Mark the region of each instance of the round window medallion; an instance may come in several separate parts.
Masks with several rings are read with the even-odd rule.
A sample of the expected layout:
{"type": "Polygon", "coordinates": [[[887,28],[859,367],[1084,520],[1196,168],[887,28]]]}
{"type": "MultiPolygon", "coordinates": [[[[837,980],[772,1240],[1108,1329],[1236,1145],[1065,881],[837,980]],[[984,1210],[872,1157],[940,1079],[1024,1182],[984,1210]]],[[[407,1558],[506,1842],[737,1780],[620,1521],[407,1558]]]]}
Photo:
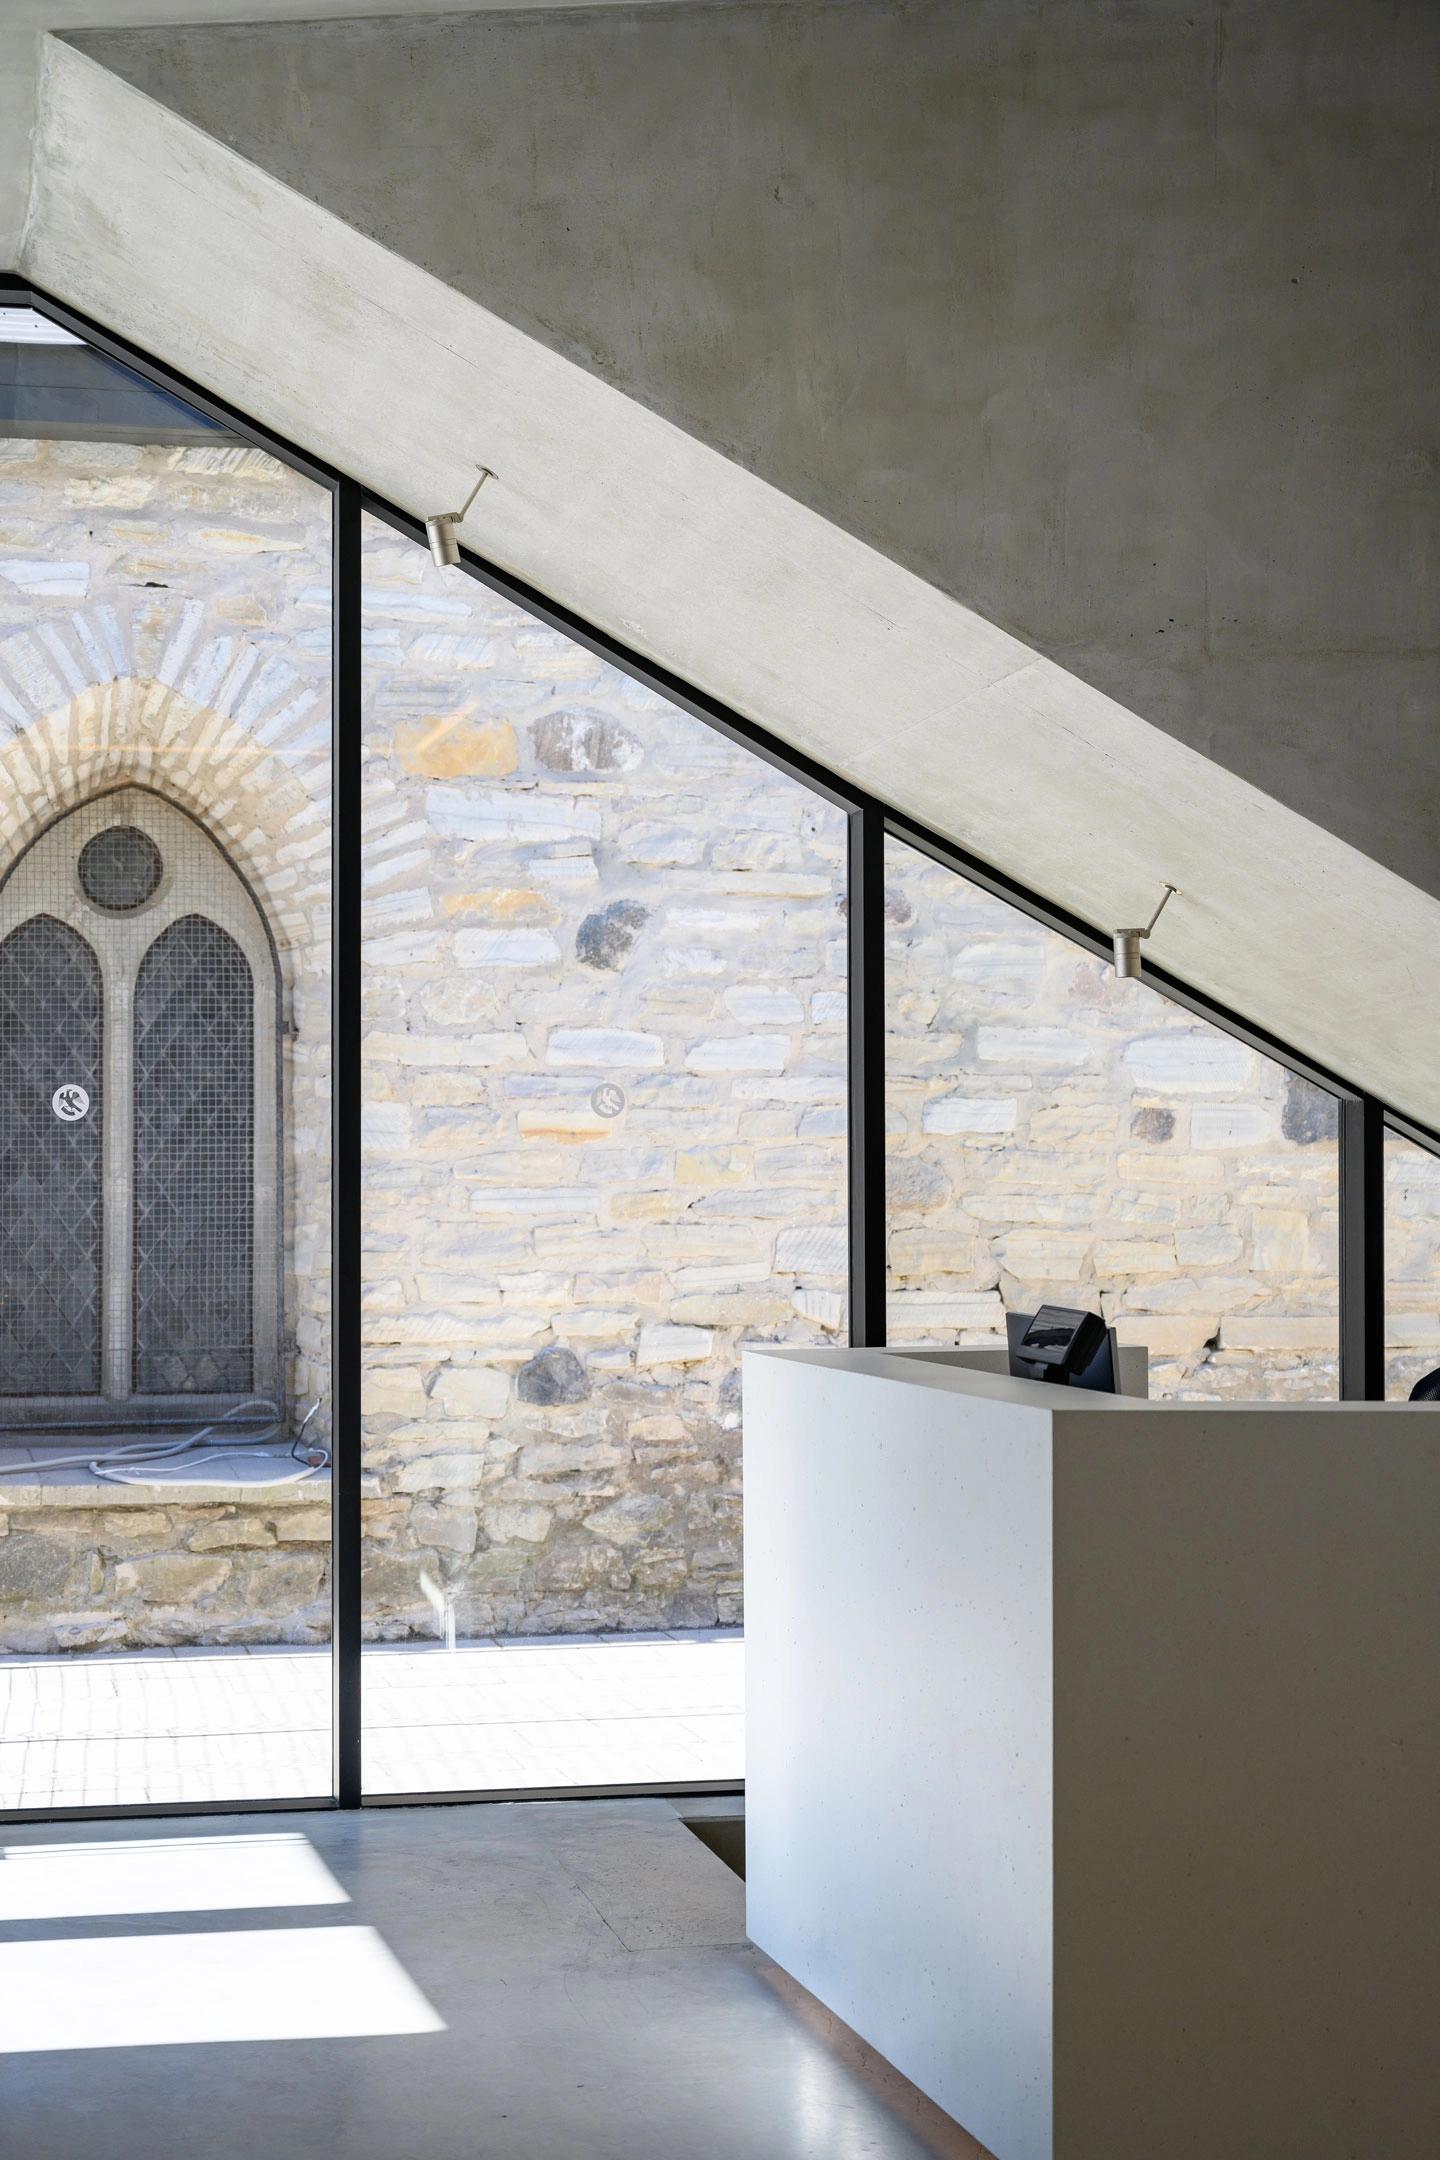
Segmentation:
{"type": "Polygon", "coordinates": [[[78,866],[80,882],[86,897],[96,906],[110,912],[132,912],[145,904],[156,892],[162,875],[162,857],[152,838],[134,826],[116,826],[92,836],[81,851],[78,866]]]}

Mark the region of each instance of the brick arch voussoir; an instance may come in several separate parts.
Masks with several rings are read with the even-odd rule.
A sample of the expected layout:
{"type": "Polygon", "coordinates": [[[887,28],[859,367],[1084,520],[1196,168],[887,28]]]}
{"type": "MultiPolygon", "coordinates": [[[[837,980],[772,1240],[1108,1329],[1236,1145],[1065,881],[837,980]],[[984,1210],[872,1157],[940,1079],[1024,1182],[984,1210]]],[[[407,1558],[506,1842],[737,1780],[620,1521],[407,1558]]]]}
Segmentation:
{"type": "Polygon", "coordinates": [[[329,770],[326,756],[287,757],[284,736],[267,742],[262,731],[194,702],[169,685],[145,677],[128,677],[93,685],[0,743],[0,875],[54,820],[96,796],[130,784],[146,787],[190,813],[219,843],[251,886],[269,924],[288,976],[294,955],[313,952],[329,914],[329,770]]]}

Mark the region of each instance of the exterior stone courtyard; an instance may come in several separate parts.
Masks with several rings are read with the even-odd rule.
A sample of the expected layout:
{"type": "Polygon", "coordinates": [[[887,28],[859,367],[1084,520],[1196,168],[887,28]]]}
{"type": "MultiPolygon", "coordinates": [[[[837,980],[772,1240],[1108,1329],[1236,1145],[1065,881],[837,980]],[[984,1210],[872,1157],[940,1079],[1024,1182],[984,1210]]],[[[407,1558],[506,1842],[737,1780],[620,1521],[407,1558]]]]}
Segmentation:
{"type": "MultiPolygon", "coordinates": [[[[478,583],[436,570],[425,551],[370,521],[364,533],[365,1631],[376,1641],[712,1627],[740,1621],[741,1342],[844,1341],[846,1253],[844,816],[478,583]]],[[[1305,1398],[1335,1393],[1338,1151],[1329,1099],[944,870],[893,844],[887,862],[891,1328],[896,1341],[993,1341],[1011,1309],[1056,1294],[1102,1305],[1128,1339],[1150,1344],[1156,1393],[1305,1398]]],[[[237,445],[137,445],[0,441],[0,876],[59,813],[126,784],[151,789],[199,819],[243,876],[269,926],[281,982],[282,1305],[290,1419],[329,1435],[330,549],[325,495],[263,454],[237,445]]],[[[321,1642],[329,1623],[324,1480],[270,1489],[246,1473],[234,1488],[0,1477],[0,1648],[16,1651],[321,1642]]],[[[1440,1357],[1430,1297],[1440,1239],[1440,1164],[1395,1142],[1390,1259],[1395,1384],[1440,1357]]]]}
{"type": "MultiPolygon", "coordinates": [[[[655,1636],[511,1638],[442,1646],[379,1646],[367,1652],[362,1671],[365,1790],[372,1795],[549,1790],[583,1787],[736,1786],[744,1776],[744,1645],[736,1631],[712,1629],[655,1636]]],[[[324,1650],[191,1648],[98,1655],[0,1658],[0,1808],[44,1809],[264,1801],[325,1796],[331,1780],[330,1667],[324,1650]]]]}

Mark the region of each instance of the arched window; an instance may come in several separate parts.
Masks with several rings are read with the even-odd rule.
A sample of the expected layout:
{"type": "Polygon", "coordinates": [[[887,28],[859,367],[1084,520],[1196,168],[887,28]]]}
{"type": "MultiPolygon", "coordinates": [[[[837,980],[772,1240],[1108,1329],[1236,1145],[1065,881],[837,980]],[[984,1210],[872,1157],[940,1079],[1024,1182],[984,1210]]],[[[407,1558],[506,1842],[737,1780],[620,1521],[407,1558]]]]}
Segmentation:
{"type": "Polygon", "coordinates": [[[278,976],[266,925],[243,878],[195,820],[147,789],[126,786],[65,815],[38,837],[0,884],[0,1411],[0,1421],[147,1423],[171,1411],[212,1411],[254,1394],[277,1399],[280,1390],[278,976]]]}

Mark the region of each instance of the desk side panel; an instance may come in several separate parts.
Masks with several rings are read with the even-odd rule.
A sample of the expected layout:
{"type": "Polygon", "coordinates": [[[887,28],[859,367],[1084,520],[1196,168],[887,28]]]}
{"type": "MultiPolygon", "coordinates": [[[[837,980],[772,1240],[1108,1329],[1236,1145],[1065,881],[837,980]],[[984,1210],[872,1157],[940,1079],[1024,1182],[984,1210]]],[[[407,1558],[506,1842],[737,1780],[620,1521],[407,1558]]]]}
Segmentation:
{"type": "Polygon", "coordinates": [[[1276,2160],[1433,2160],[1440,2147],[1440,1869],[1440,1415],[1403,1409],[1171,1409],[1098,1424],[1057,1418],[1055,1474],[1056,1750],[1056,2160],[1213,2160],[1222,2153],[1276,2160]]]}
{"type": "Polygon", "coordinates": [[[1002,2160],[1048,2160],[1051,2152],[1051,1525],[1049,1413],[829,1367],[749,1354],[744,1368],[747,1661],[747,1896],[750,1933],[756,1942],[1002,2160]]]}

